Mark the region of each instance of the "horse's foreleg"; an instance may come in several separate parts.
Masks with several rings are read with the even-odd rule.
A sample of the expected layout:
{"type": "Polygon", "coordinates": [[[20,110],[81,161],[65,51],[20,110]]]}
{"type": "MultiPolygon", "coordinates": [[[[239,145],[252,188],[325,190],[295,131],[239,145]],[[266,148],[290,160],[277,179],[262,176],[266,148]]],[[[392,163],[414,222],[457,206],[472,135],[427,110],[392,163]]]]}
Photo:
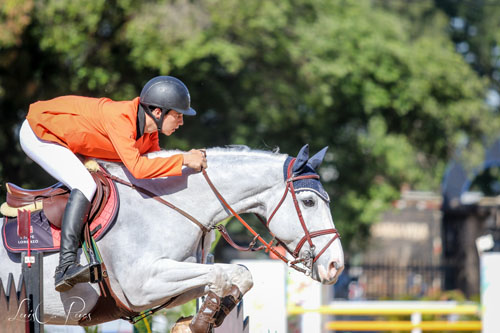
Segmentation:
{"type": "Polygon", "coordinates": [[[242,296],[251,288],[253,284],[250,272],[244,266],[228,264],[212,264],[208,265],[173,261],[168,259],[161,259],[154,262],[143,274],[143,286],[131,285],[135,279],[128,280],[131,288],[127,294],[127,298],[132,305],[140,309],[145,306],[157,305],[172,297],[176,297],[171,305],[178,305],[200,296],[208,294],[198,313],[193,320],[191,326],[192,332],[208,332],[214,324],[219,326],[229,311],[240,301],[242,296]]]}
{"type": "MultiPolygon", "coordinates": [[[[142,310],[149,307],[160,304],[170,297],[179,296],[178,298],[188,301],[190,300],[182,295],[188,293],[193,294],[193,297],[203,295],[212,292],[220,298],[230,294],[234,284],[244,294],[251,288],[253,284],[250,272],[244,267],[239,265],[225,264],[212,264],[208,265],[184,262],[179,262],[168,259],[160,259],[145,267],[135,270],[141,272],[140,278],[133,274],[127,275],[125,281],[121,281],[125,288],[127,299],[134,310],[142,310]],[[138,285],[137,280],[143,282],[138,285]]],[[[175,304],[182,304],[176,300],[175,304]]]]}

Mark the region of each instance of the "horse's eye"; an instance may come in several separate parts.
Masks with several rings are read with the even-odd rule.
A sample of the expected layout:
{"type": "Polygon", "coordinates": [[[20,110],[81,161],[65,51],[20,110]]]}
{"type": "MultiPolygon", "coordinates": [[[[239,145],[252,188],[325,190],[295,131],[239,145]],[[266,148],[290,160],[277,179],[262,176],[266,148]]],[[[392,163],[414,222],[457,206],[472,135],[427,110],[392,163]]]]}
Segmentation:
{"type": "Polygon", "coordinates": [[[313,207],[315,204],[314,200],[310,199],[304,199],[306,200],[302,200],[302,201],[304,205],[304,206],[309,207],[313,207]]]}

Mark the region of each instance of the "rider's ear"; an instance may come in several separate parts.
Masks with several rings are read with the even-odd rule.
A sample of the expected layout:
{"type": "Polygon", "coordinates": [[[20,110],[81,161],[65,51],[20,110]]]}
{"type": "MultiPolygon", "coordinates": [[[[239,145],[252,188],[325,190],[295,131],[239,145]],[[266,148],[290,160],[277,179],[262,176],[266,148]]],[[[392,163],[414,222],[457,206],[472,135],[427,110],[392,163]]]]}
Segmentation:
{"type": "Polygon", "coordinates": [[[326,146],[312,157],[309,159],[309,163],[314,170],[317,170],[324,158],[327,150],[328,150],[328,146],[326,146]]]}
{"type": "Polygon", "coordinates": [[[293,166],[293,173],[297,174],[298,173],[305,167],[308,161],[309,155],[309,145],[307,144],[301,148],[296,158],[296,160],[293,166]]]}
{"type": "Polygon", "coordinates": [[[152,113],[156,119],[160,119],[162,111],[160,108],[155,108],[152,112],[152,113]]]}

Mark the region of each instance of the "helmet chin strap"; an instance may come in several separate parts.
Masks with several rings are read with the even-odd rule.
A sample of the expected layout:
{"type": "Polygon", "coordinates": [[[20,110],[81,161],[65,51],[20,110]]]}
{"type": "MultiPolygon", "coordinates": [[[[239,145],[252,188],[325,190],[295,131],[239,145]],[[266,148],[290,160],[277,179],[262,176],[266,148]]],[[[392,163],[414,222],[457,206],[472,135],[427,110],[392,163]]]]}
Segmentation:
{"type": "Polygon", "coordinates": [[[141,105],[145,111],[154,121],[156,123],[158,132],[160,133],[162,129],[163,121],[165,116],[168,112],[169,111],[168,109],[166,110],[159,108],[161,111],[161,113],[160,118],[156,118],[152,111],[151,111],[149,107],[141,105]]]}
{"type": "Polygon", "coordinates": [[[159,119],[158,119],[153,116],[153,118],[156,124],[158,129],[158,133],[161,133],[162,129],[163,121],[165,116],[168,111],[169,110],[162,110],[161,114],[159,119]]]}

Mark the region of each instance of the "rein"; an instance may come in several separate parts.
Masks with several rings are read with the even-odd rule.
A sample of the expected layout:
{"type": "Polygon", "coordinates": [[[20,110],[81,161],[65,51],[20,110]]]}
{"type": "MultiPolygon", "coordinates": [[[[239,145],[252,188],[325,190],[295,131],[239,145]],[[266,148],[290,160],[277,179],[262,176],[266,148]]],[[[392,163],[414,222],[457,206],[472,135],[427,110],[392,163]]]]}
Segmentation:
{"type": "Polygon", "coordinates": [[[286,185],[284,194],[267,221],[267,222],[258,215],[257,216],[265,226],[273,238],[270,242],[266,241],[230,206],[215,186],[209,177],[205,169],[201,170],[206,181],[219,200],[231,213],[254,237],[253,241],[249,244],[248,248],[244,248],[237,245],[231,238],[224,226],[221,224],[208,228],[188,213],[169,202],[152,192],[144,188],[102,171],[105,176],[114,181],[143,193],[161,203],[176,211],[198,226],[203,231],[202,240],[202,259],[204,256],[203,239],[207,233],[214,229],[218,229],[223,238],[234,248],[240,251],[257,251],[265,249],[266,252],[271,252],[284,262],[289,266],[307,275],[311,274],[313,265],[332,243],[340,236],[337,230],[333,228],[310,232],[307,228],[296,196],[296,192],[293,185],[294,181],[302,179],[319,179],[319,175],[311,175],[293,176],[292,169],[296,159],[292,159],[288,167],[286,185]],[[299,220],[304,231],[304,236],[297,245],[293,252],[282,242],[274,236],[269,227],[271,221],[287,197],[290,192],[299,220]],[[332,238],[323,248],[318,254],[314,253],[316,248],[313,243],[312,238],[328,234],[333,234],[332,238]],[[277,250],[274,244],[275,240],[285,248],[292,256],[294,260],[289,260],[277,250]],[[299,254],[306,241],[309,245],[309,249],[305,251],[299,258],[299,254]],[[257,239],[263,245],[254,249],[257,239]],[[296,265],[301,262],[306,268],[306,270],[296,265]]]}
{"type": "MultiPolygon", "coordinates": [[[[252,249],[257,239],[264,245],[254,250],[256,251],[260,250],[264,248],[274,254],[283,261],[289,266],[303,273],[307,273],[307,271],[295,265],[295,263],[290,261],[280,253],[276,249],[273,245],[274,237],[269,243],[264,240],[236,211],[228,204],[224,198],[216,188],[210,179],[205,169],[203,169],[202,172],[207,182],[217,197],[221,202],[243,225],[247,230],[255,236],[254,239],[247,250],[252,249]]],[[[215,226],[220,232],[220,226],[224,229],[224,233],[221,233],[228,243],[238,250],[238,247],[233,246],[234,242],[230,238],[225,229],[223,225],[215,226]]]]}
{"type": "Polygon", "coordinates": [[[176,211],[188,219],[195,224],[205,233],[209,232],[211,229],[206,228],[202,223],[188,213],[150,191],[142,187],[135,185],[132,183],[124,180],[118,177],[112,175],[106,172],[103,172],[106,177],[123,185],[125,185],[140,192],[141,192],[163,204],[176,211]]]}

